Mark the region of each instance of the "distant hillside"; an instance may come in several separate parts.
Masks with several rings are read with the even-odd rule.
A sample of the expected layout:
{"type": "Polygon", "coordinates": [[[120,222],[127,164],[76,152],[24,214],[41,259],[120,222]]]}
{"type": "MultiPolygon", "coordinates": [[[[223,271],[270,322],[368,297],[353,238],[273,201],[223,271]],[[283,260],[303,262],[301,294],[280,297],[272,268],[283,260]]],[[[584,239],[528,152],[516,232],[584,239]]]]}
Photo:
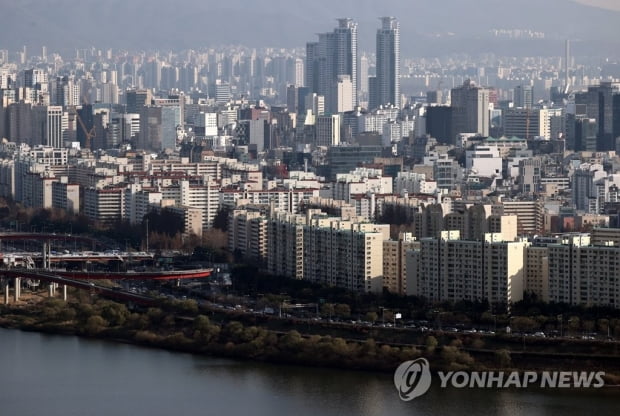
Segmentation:
{"type": "Polygon", "coordinates": [[[258,1],[236,0],[217,1],[209,0],[80,0],[28,0],[12,1],[4,0],[0,11],[0,26],[4,35],[0,40],[0,48],[19,49],[23,45],[38,49],[43,43],[51,50],[69,50],[91,46],[136,49],[177,49],[226,44],[245,44],[251,46],[303,46],[306,41],[315,39],[315,33],[330,30],[338,17],[353,17],[359,22],[360,49],[369,50],[374,48],[374,34],[379,23],[377,17],[385,15],[395,15],[401,22],[403,54],[428,54],[439,48],[459,50],[467,47],[483,51],[489,48],[506,48],[503,43],[478,45],[478,39],[487,37],[491,28],[522,28],[546,32],[558,39],[608,40],[618,42],[620,13],[587,6],[567,0],[417,0],[413,1],[393,0],[317,0],[310,2],[294,2],[287,0],[270,0],[258,1]],[[455,35],[446,39],[431,35],[449,33],[455,35]]]}

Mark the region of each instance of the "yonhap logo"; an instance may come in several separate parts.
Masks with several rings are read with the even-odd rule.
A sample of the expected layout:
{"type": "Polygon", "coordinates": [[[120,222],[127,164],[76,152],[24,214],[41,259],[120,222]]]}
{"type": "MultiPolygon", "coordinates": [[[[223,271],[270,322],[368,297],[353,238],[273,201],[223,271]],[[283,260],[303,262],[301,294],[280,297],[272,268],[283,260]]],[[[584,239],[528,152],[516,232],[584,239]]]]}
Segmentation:
{"type": "MultiPolygon", "coordinates": [[[[490,388],[501,389],[534,387],[545,388],[601,388],[605,386],[605,372],[565,371],[544,371],[540,372],[526,371],[522,372],[516,371],[507,372],[501,371],[439,371],[435,374],[439,377],[440,384],[438,388],[490,388]]],[[[394,383],[399,394],[400,399],[404,401],[410,401],[425,394],[429,390],[432,379],[429,362],[424,358],[419,358],[415,360],[403,362],[396,370],[394,374],[394,383]]]]}
{"type": "Polygon", "coordinates": [[[394,383],[399,393],[400,399],[404,401],[410,401],[417,397],[421,396],[427,392],[430,387],[432,379],[429,362],[423,358],[419,358],[415,360],[403,362],[396,370],[394,376],[394,383]]]}

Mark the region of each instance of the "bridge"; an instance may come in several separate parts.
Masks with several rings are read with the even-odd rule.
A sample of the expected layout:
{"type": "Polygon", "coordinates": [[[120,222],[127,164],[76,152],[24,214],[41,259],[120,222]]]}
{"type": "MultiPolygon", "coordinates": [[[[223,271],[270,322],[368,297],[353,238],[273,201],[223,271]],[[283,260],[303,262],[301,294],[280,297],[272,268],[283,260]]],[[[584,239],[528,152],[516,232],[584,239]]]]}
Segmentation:
{"type": "Polygon", "coordinates": [[[81,289],[86,289],[105,296],[121,300],[126,300],[144,304],[154,303],[155,299],[133,293],[97,285],[91,280],[124,280],[128,279],[139,280],[172,280],[205,278],[211,275],[213,269],[177,270],[172,271],[118,272],[94,272],[33,269],[13,268],[9,269],[0,269],[0,276],[6,279],[4,286],[4,304],[9,303],[10,280],[14,281],[14,298],[17,303],[21,295],[22,279],[50,282],[49,296],[53,296],[57,285],[63,285],[63,299],[67,300],[67,286],[75,287],[81,289]]]}
{"type": "Polygon", "coordinates": [[[7,264],[13,265],[26,264],[28,257],[34,261],[42,262],[44,258],[51,263],[78,263],[82,262],[99,263],[105,263],[115,261],[126,262],[148,260],[153,260],[155,254],[147,252],[104,252],[84,251],[79,252],[43,255],[41,252],[24,252],[0,253],[0,258],[7,264]]]}

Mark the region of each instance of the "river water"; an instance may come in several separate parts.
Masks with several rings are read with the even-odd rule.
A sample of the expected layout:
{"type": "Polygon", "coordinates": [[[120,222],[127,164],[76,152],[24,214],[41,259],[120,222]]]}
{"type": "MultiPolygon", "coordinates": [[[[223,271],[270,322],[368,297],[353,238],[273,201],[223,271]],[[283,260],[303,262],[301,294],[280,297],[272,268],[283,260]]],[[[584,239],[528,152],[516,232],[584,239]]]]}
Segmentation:
{"type": "Polygon", "coordinates": [[[31,333],[0,328],[0,415],[32,416],[99,416],[130,415],[135,416],[220,415],[224,416],[245,415],[259,416],[352,415],[370,416],[387,415],[505,415],[617,415],[620,410],[620,391],[600,390],[565,391],[551,390],[495,390],[441,389],[434,384],[427,394],[410,402],[400,402],[390,374],[384,374],[272,365],[177,353],[75,337],[31,333]]]}

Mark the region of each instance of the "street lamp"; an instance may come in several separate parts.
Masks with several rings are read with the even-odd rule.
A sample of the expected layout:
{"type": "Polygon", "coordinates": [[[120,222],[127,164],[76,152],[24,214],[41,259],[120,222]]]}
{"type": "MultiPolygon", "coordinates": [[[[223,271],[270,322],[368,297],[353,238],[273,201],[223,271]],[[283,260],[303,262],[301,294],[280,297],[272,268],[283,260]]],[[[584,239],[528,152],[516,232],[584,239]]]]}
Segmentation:
{"type": "Polygon", "coordinates": [[[147,217],[146,222],[146,251],[148,254],[149,248],[149,220],[147,217]]]}

